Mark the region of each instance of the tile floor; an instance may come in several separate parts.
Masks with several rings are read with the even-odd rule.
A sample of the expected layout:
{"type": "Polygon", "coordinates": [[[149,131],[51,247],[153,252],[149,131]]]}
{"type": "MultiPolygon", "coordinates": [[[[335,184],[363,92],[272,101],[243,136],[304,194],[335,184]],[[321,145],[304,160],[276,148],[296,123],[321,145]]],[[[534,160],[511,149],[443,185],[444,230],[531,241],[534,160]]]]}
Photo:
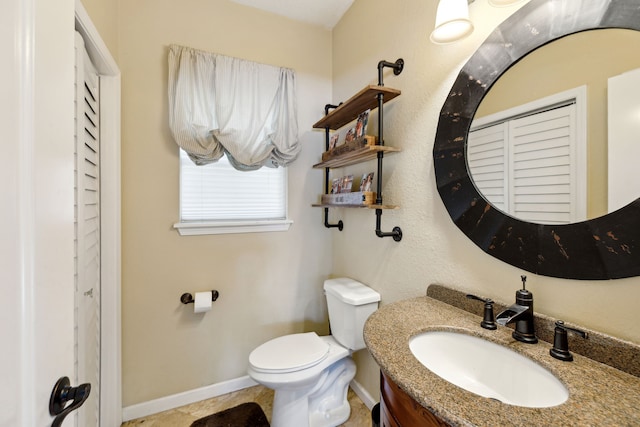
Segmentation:
{"type": "MultiPolygon", "coordinates": [[[[192,422],[198,419],[228,408],[247,402],[256,402],[261,406],[270,422],[273,398],[273,391],[263,386],[259,385],[182,407],[123,423],[121,427],[189,427],[192,422]]],[[[341,425],[345,427],[371,427],[371,414],[369,410],[353,391],[349,388],[348,397],[351,408],[351,414],[349,420],[341,425]]]]}

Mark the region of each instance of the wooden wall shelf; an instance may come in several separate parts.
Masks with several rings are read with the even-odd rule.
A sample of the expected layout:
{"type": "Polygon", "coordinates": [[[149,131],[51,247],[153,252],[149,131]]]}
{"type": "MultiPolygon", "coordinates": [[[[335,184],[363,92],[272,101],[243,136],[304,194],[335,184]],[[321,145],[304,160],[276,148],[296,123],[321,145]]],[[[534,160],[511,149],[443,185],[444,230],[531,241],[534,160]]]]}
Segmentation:
{"type": "MultiPolygon", "coordinates": [[[[400,58],[393,62],[381,60],[378,64],[378,85],[369,85],[344,102],[337,106],[329,104],[325,105],[325,116],[312,126],[313,128],[325,130],[325,152],[320,163],[314,165],[313,168],[325,169],[325,194],[329,193],[330,186],[329,181],[331,168],[337,168],[377,159],[377,191],[382,192],[382,175],[384,154],[391,154],[401,151],[397,148],[385,146],[383,134],[383,105],[401,94],[401,90],[385,87],[383,81],[384,68],[392,68],[395,76],[399,75],[404,67],[404,60],[400,58]],[[348,146],[338,150],[330,150],[330,131],[339,129],[358,118],[364,111],[378,109],[378,133],[376,141],[375,137],[365,136],[360,140],[353,141],[354,147],[348,146]],[[368,145],[375,141],[379,145],[368,145]],[[362,143],[363,147],[358,147],[362,143]]],[[[342,232],[344,224],[342,220],[332,224],[328,221],[328,208],[344,208],[375,209],[376,225],[375,232],[378,237],[392,237],[394,241],[398,242],[402,241],[402,229],[396,225],[391,232],[385,232],[381,230],[381,217],[383,209],[398,209],[397,206],[383,204],[382,195],[378,193],[375,200],[376,204],[368,205],[360,203],[356,205],[329,203],[314,204],[311,206],[324,208],[324,227],[329,228],[336,228],[342,232]]],[[[337,200],[324,197],[323,202],[336,202],[337,200]]],[[[342,202],[353,202],[343,198],[342,202]]]]}
{"type": "Polygon", "coordinates": [[[399,206],[393,205],[380,205],[376,204],[366,205],[356,205],[334,204],[312,204],[312,207],[333,208],[352,208],[371,209],[394,210],[399,209],[399,206]]]}
{"type": "Polygon", "coordinates": [[[377,95],[382,92],[385,103],[393,99],[401,94],[400,90],[378,85],[371,85],[366,87],[336,108],[313,125],[313,128],[336,130],[357,118],[359,114],[369,109],[373,110],[378,107],[378,102],[377,95]]]}
{"type": "Polygon", "coordinates": [[[392,154],[402,151],[399,148],[376,145],[371,146],[365,146],[359,149],[347,153],[338,157],[313,165],[313,168],[338,168],[370,160],[376,159],[378,152],[383,152],[386,154],[392,154]]]}

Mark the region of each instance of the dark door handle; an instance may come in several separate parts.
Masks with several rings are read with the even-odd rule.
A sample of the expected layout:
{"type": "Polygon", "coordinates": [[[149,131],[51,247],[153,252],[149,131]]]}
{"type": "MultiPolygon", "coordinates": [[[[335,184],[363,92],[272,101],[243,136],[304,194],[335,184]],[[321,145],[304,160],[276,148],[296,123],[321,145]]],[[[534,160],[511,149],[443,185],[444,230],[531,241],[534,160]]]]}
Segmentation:
{"type": "Polygon", "coordinates": [[[91,386],[89,383],[82,384],[76,387],[71,387],[69,377],[61,377],[54,386],[49,403],[49,414],[56,417],[50,427],[60,427],[64,419],[69,413],[78,408],[86,401],[90,394],[91,386]],[[68,404],[69,400],[72,403],[68,404]]]}

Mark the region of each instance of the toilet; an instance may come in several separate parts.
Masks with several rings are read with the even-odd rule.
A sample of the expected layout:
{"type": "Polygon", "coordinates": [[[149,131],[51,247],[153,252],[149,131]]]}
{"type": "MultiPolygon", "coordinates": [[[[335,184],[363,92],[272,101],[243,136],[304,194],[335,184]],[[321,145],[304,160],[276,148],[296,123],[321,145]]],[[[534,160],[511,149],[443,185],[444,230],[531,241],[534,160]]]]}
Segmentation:
{"type": "Polygon", "coordinates": [[[378,307],[380,295],[372,289],[361,283],[348,278],[325,280],[324,287],[332,336],[319,336],[313,332],[293,334],[275,338],[259,346],[250,354],[248,373],[253,380],[275,391],[271,427],[332,427],[343,423],[349,418],[350,408],[347,398],[348,387],[356,372],[355,364],[350,356],[353,352],[365,348],[363,333],[365,321],[378,307]]]}

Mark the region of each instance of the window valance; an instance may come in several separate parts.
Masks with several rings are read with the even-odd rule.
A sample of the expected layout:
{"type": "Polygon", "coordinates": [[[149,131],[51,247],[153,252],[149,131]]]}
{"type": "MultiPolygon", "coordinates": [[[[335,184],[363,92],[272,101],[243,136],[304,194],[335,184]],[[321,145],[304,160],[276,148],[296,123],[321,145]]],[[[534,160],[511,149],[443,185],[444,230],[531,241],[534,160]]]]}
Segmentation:
{"type": "Polygon", "coordinates": [[[295,160],[301,148],[298,137],[295,70],[277,67],[175,45],[171,45],[169,53],[169,77],[168,88],[170,128],[176,142],[197,165],[215,162],[226,153],[231,164],[238,170],[253,170],[265,166],[285,166],[295,160]]]}

